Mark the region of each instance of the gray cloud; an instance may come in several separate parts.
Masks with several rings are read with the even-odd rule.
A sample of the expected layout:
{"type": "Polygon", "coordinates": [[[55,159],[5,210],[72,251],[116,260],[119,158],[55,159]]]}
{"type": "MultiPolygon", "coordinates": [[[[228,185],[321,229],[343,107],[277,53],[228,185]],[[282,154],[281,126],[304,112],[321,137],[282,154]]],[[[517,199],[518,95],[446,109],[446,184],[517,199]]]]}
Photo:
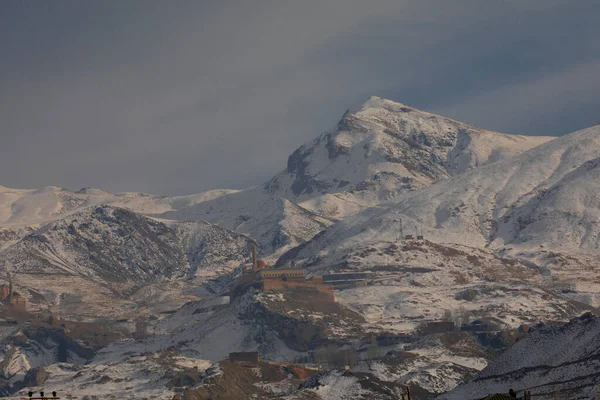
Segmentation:
{"type": "Polygon", "coordinates": [[[240,188],[258,184],[284,167],[289,152],[333,125],[347,107],[356,107],[370,95],[379,95],[491,129],[513,133],[558,135],[599,122],[597,89],[600,85],[597,67],[600,62],[600,31],[593,16],[599,15],[600,5],[595,1],[522,1],[484,2],[472,0],[446,1],[272,1],[248,2],[151,1],[55,2],[14,1],[5,3],[0,18],[0,48],[6,49],[0,69],[0,184],[15,187],[58,185],[73,189],[91,185],[113,191],[144,191],[165,194],[191,193],[218,187],[240,188]]]}

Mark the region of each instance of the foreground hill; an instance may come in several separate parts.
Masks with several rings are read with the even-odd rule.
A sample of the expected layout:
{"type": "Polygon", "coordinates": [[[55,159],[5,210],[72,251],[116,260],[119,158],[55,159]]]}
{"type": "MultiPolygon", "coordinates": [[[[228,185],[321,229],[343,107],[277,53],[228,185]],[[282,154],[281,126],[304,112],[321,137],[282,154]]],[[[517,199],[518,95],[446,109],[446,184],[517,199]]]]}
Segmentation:
{"type": "Polygon", "coordinates": [[[490,393],[507,392],[510,387],[519,392],[529,389],[536,398],[556,398],[556,392],[560,392],[564,398],[594,398],[600,389],[599,379],[600,375],[600,319],[588,313],[574,320],[566,325],[540,326],[530,335],[513,346],[506,352],[493,361],[471,381],[442,396],[443,399],[468,399],[481,398],[490,393]]]}

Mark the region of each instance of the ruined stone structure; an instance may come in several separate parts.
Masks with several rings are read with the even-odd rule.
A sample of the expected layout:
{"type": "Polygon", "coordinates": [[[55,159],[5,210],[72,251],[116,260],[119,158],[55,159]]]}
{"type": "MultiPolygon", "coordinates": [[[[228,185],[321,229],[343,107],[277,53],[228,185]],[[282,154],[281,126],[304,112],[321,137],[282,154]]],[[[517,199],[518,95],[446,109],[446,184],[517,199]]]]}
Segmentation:
{"type": "Polygon", "coordinates": [[[20,295],[20,293],[13,291],[12,282],[11,280],[8,285],[6,284],[0,285],[0,302],[9,308],[14,311],[26,311],[26,301],[24,297],[20,295]]]}

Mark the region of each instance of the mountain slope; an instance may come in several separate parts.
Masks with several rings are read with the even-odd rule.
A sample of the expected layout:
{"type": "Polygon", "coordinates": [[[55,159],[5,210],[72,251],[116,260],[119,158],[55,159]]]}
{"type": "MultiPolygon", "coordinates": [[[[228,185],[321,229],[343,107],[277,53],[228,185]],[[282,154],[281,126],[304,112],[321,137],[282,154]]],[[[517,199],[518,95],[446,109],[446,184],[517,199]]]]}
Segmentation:
{"type": "Polygon", "coordinates": [[[333,222],[325,218],[321,217],[285,199],[268,196],[258,187],[248,189],[230,194],[177,211],[169,212],[160,215],[161,218],[183,221],[196,220],[203,220],[215,223],[223,228],[248,235],[258,242],[265,254],[281,253],[283,251],[309,240],[333,222]]]}
{"type": "Polygon", "coordinates": [[[489,393],[500,392],[507,392],[511,387],[518,391],[530,390],[533,396],[544,398],[554,398],[557,391],[567,398],[593,398],[600,389],[599,377],[600,373],[600,319],[588,313],[566,325],[539,327],[529,336],[513,345],[509,350],[494,360],[476,377],[471,381],[442,396],[443,399],[468,399],[481,398],[489,393]]]}
{"type": "Polygon", "coordinates": [[[324,133],[311,142],[299,147],[289,158],[287,168],[264,185],[269,193],[284,197],[330,217],[341,218],[405,192],[419,189],[472,168],[508,158],[553,139],[549,137],[531,137],[494,133],[443,117],[418,110],[402,104],[372,96],[356,113],[346,112],[333,132],[324,133]]]}
{"type": "Polygon", "coordinates": [[[197,278],[202,281],[221,277],[232,273],[235,268],[251,260],[251,246],[256,243],[248,237],[225,229],[213,224],[201,221],[193,222],[164,222],[173,229],[180,240],[190,266],[188,276],[197,278]]]}
{"type": "Polygon", "coordinates": [[[170,197],[158,196],[133,192],[114,194],[98,189],[86,188],[73,192],[63,188],[51,186],[40,189],[13,189],[0,186],[0,223],[4,227],[18,227],[36,225],[40,225],[88,207],[96,205],[111,205],[146,214],[160,213],[176,209],[187,207],[200,202],[214,199],[222,195],[237,192],[233,190],[215,190],[193,195],[170,197]]]}
{"type": "Polygon", "coordinates": [[[46,225],[23,239],[0,254],[0,265],[3,270],[29,274],[34,273],[78,275],[94,280],[148,282],[184,276],[188,268],[186,257],[181,248],[175,232],[163,224],[126,210],[107,206],[99,206],[86,209],[46,225]]]}
{"type": "Polygon", "coordinates": [[[400,233],[402,219],[405,233],[415,234],[415,226],[422,227],[425,236],[438,243],[455,243],[476,247],[490,247],[497,250],[509,245],[517,249],[556,249],[569,253],[585,250],[596,251],[598,242],[600,210],[596,194],[598,190],[598,159],[600,155],[600,126],[595,126],[551,141],[512,158],[472,170],[414,193],[407,194],[339,222],[295,252],[297,258],[302,259],[346,251],[361,243],[396,240],[400,233]]]}

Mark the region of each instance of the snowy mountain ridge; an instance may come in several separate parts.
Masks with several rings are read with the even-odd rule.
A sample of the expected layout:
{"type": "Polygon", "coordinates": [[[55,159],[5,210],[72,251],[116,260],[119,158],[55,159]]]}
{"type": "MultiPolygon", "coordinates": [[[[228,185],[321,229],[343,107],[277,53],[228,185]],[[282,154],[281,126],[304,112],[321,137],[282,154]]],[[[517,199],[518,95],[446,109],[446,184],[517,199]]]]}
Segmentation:
{"type": "Polygon", "coordinates": [[[291,200],[329,217],[342,218],[406,192],[417,190],[470,169],[508,158],[553,139],[549,137],[532,137],[495,133],[378,97],[371,97],[357,113],[346,112],[333,132],[327,132],[299,148],[289,157],[287,169],[276,176],[265,184],[265,190],[291,200]]]}
{"type": "Polygon", "coordinates": [[[424,235],[432,241],[440,243],[453,243],[482,248],[489,248],[509,254],[509,247],[530,250],[553,249],[570,253],[588,250],[593,255],[598,246],[600,212],[595,194],[598,189],[598,160],[600,156],[600,125],[561,137],[516,156],[487,166],[479,167],[415,192],[408,193],[340,221],[294,252],[299,259],[345,251],[361,243],[388,241],[399,239],[402,219],[405,233],[413,234],[416,227],[422,227],[424,235]]]}
{"type": "Polygon", "coordinates": [[[0,185],[0,228],[10,228],[34,225],[38,226],[90,206],[99,205],[112,205],[116,207],[129,209],[135,212],[147,214],[156,214],[189,206],[196,203],[213,199],[222,195],[237,192],[233,190],[213,190],[193,195],[168,197],[133,192],[114,194],[106,192],[100,189],[84,188],[74,192],[60,187],[50,186],[39,189],[12,189],[0,185]]]}
{"type": "Polygon", "coordinates": [[[297,149],[289,158],[287,168],[263,185],[243,190],[215,190],[188,196],[167,197],[136,193],[111,194],[99,189],[85,188],[75,192],[52,186],[36,190],[23,190],[0,187],[0,237],[0,246],[5,247],[14,243],[14,238],[23,235],[23,227],[38,228],[48,222],[93,205],[111,205],[158,218],[181,221],[206,221],[250,236],[260,244],[264,252],[274,257],[308,240],[332,223],[332,219],[340,219],[394,198],[403,193],[416,190],[470,169],[509,157],[553,139],[548,137],[529,137],[494,133],[377,97],[371,97],[358,112],[344,114],[335,131],[326,133],[297,149]]]}

